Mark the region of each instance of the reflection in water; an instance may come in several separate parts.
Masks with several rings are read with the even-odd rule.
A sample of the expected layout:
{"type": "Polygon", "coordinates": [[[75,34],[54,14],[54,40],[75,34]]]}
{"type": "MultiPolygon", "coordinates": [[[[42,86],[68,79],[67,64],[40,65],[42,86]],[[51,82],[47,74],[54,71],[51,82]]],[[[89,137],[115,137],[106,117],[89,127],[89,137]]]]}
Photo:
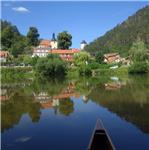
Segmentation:
{"type": "MultiPolygon", "coordinates": [[[[42,115],[41,111],[45,109],[51,110],[53,109],[56,115],[62,114],[63,116],[72,117],[73,113],[75,112],[76,104],[81,98],[83,102],[83,107],[87,107],[87,105],[91,105],[90,102],[106,108],[112,113],[115,113],[123,119],[130,122],[135,125],[143,132],[149,134],[149,121],[148,117],[149,113],[149,78],[145,77],[141,77],[122,79],[122,80],[113,76],[112,78],[92,78],[83,78],[76,80],[65,80],[61,81],[57,80],[51,81],[45,81],[35,80],[27,84],[22,82],[19,86],[15,86],[14,85],[12,89],[12,84],[2,84],[1,98],[2,126],[2,132],[7,132],[8,129],[13,128],[18,124],[24,114],[28,114],[32,122],[36,123],[40,122],[42,115]]],[[[31,139],[27,137],[22,137],[22,141],[26,142],[31,139]]]]}
{"type": "Polygon", "coordinates": [[[122,117],[124,119],[135,124],[136,125],[144,132],[147,133],[149,133],[149,121],[148,117],[149,113],[149,86],[147,80],[141,80],[140,82],[140,78],[138,78],[136,79],[127,81],[127,82],[126,86],[123,82],[120,86],[120,83],[108,83],[107,85],[113,85],[108,88],[108,90],[115,90],[117,89],[118,91],[105,91],[106,88],[107,90],[107,86],[105,88],[97,87],[96,86],[94,90],[93,89],[89,96],[92,100],[98,104],[107,108],[111,111],[122,117]],[[118,89],[122,88],[119,90],[118,89]]]}
{"type": "Polygon", "coordinates": [[[16,138],[15,142],[26,142],[32,138],[30,137],[21,137],[17,139],[16,138]]]}

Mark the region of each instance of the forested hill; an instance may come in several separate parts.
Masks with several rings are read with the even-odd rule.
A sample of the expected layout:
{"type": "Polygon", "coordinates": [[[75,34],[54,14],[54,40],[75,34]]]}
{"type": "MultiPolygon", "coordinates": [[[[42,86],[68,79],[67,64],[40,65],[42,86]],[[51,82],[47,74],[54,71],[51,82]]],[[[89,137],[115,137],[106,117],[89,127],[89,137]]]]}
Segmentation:
{"type": "Polygon", "coordinates": [[[136,40],[139,36],[143,42],[144,41],[145,44],[148,49],[149,47],[149,6],[146,6],[138,11],[132,16],[131,16],[125,21],[121,24],[116,26],[116,27],[109,31],[103,36],[98,38],[92,42],[88,44],[89,45],[85,47],[85,50],[91,53],[95,53],[101,50],[101,51],[106,52],[118,52],[122,54],[127,54],[133,42],[136,41],[136,40]]]}

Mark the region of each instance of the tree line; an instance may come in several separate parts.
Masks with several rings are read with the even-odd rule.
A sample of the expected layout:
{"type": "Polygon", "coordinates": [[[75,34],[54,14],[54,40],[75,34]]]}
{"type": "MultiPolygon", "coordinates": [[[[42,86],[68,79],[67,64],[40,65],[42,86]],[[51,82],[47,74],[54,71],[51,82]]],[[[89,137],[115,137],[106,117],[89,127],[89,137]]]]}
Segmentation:
{"type": "MultiPolygon", "coordinates": [[[[31,54],[32,52],[32,48],[38,45],[41,39],[40,38],[39,39],[40,35],[37,28],[35,27],[30,27],[26,35],[22,35],[19,31],[17,27],[18,26],[13,25],[9,22],[5,20],[1,20],[1,49],[5,51],[9,51],[14,57],[16,57],[21,54],[31,54]]],[[[58,47],[60,49],[69,49],[69,48],[72,44],[72,35],[67,32],[68,31],[64,31],[60,33],[59,33],[57,37],[58,47]]]]}

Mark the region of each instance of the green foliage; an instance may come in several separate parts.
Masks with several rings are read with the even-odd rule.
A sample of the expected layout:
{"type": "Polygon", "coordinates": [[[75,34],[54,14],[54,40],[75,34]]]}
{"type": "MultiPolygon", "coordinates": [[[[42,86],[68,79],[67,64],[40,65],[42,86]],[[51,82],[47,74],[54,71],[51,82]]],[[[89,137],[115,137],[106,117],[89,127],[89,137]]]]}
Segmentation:
{"type": "Polygon", "coordinates": [[[76,66],[80,66],[85,65],[91,60],[91,58],[90,54],[84,51],[81,51],[81,52],[74,55],[74,63],[76,66]]]}
{"type": "Polygon", "coordinates": [[[141,74],[148,73],[149,71],[149,64],[148,64],[145,62],[135,62],[134,64],[130,66],[128,72],[131,74],[141,74]]]}
{"type": "Polygon", "coordinates": [[[92,63],[89,63],[90,68],[93,69],[98,69],[100,66],[100,64],[94,61],[90,62],[92,63]]]}
{"type": "Polygon", "coordinates": [[[37,63],[35,67],[36,72],[41,76],[50,77],[58,77],[65,76],[67,72],[67,64],[59,58],[54,58],[56,57],[51,58],[45,57],[47,58],[41,58],[37,60],[37,63]]]}
{"type": "Polygon", "coordinates": [[[149,6],[147,6],[137,12],[132,16],[130,17],[125,21],[121,24],[116,26],[116,27],[109,31],[103,36],[98,38],[89,44],[85,47],[85,50],[91,53],[95,53],[102,50],[104,53],[111,52],[119,52],[119,53],[124,55],[128,55],[128,51],[130,48],[132,44],[137,38],[138,36],[142,39],[145,44],[146,47],[149,48],[149,40],[148,36],[149,30],[149,6]]]}
{"type": "Polygon", "coordinates": [[[14,26],[10,23],[6,21],[1,20],[1,44],[2,50],[5,50],[10,52],[13,56],[17,57],[18,55],[26,53],[26,54],[31,53],[31,48],[28,44],[26,36],[21,35],[18,30],[16,26],[14,26]]]}
{"type": "Polygon", "coordinates": [[[59,33],[57,37],[58,43],[58,48],[61,49],[69,49],[69,48],[72,44],[72,38],[71,34],[70,34],[66,31],[59,33]]]}
{"type": "Polygon", "coordinates": [[[39,58],[40,57],[36,56],[32,58],[31,63],[32,66],[35,66],[39,58]]]}
{"type": "Polygon", "coordinates": [[[39,36],[39,35],[38,31],[36,27],[30,27],[28,33],[27,34],[28,44],[31,46],[37,46],[39,43],[39,38],[38,40],[39,36]]]}
{"type": "Polygon", "coordinates": [[[9,49],[9,50],[14,57],[18,57],[18,55],[23,54],[25,50],[25,47],[27,47],[26,37],[21,36],[16,39],[17,41],[18,42],[14,42],[10,48],[9,49]]]}
{"type": "Polygon", "coordinates": [[[147,58],[146,50],[144,42],[139,39],[141,38],[138,38],[136,42],[134,42],[129,52],[132,60],[135,62],[138,61],[145,61],[147,58]]]}
{"type": "Polygon", "coordinates": [[[3,50],[7,50],[11,47],[18,37],[20,37],[20,34],[16,26],[14,26],[10,23],[6,21],[2,21],[1,19],[1,40],[2,48],[3,50]]]}
{"type": "Polygon", "coordinates": [[[95,58],[98,63],[103,63],[104,59],[104,55],[103,51],[99,51],[96,55],[95,58]]]}
{"type": "Polygon", "coordinates": [[[80,75],[83,76],[91,76],[92,75],[92,71],[89,65],[83,65],[81,66],[80,66],[78,70],[80,75]]]}
{"type": "Polygon", "coordinates": [[[23,59],[23,63],[26,65],[32,65],[32,60],[33,58],[32,57],[28,55],[24,55],[23,59]]]}
{"type": "Polygon", "coordinates": [[[9,79],[7,80],[12,79],[10,80],[15,79],[25,78],[25,75],[32,71],[32,67],[10,67],[4,68],[5,67],[1,68],[1,79],[4,80],[9,79]]]}
{"type": "Polygon", "coordinates": [[[61,59],[59,55],[57,54],[48,54],[47,57],[49,59],[61,59]]]}

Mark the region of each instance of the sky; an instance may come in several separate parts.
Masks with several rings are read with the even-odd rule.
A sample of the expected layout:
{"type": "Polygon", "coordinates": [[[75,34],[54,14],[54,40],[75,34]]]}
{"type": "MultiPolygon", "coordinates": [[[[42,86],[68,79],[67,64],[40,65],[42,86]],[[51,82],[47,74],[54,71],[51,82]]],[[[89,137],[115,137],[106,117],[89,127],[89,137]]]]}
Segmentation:
{"type": "Polygon", "coordinates": [[[149,1],[135,2],[122,2],[118,1],[112,2],[109,1],[105,2],[76,2],[63,2],[37,1],[33,2],[29,1],[15,1],[3,1],[1,5],[2,9],[2,13],[1,18],[8,21],[17,26],[19,30],[23,35],[27,34],[29,27],[33,26],[37,28],[40,34],[40,38],[47,39],[52,39],[52,33],[58,34],[60,32],[64,31],[68,31],[72,36],[72,48],[80,48],[80,44],[83,39],[89,43],[98,37],[104,35],[108,31],[125,20],[132,15],[138,10],[149,4],[149,1]]]}

